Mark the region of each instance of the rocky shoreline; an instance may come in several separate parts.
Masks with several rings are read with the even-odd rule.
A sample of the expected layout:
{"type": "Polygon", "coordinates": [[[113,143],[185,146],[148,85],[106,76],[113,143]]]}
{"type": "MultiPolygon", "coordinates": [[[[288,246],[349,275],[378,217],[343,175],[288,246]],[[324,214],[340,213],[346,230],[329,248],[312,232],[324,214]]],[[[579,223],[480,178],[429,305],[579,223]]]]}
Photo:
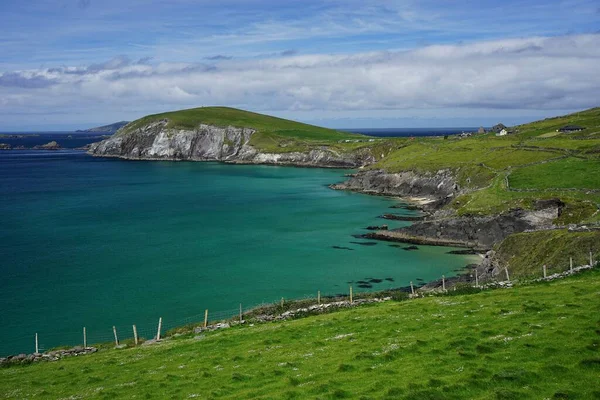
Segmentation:
{"type": "Polygon", "coordinates": [[[14,364],[27,364],[41,362],[48,362],[57,361],[64,358],[93,354],[99,350],[95,347],[88,347],[76,346],[69,349],[57,350],[41,353],[21,354],[0,358],[0,366],[4,366],[14,364]]]}
{"type": "Polygon", "coordinates": [[[223,127],[201,124],[192,130],[172,129],[167,127],[167,119],[145,125],[125,134],[118,133],[100,142],[92,144],[88,153],[100,157],[113,157],[131,160],[208,161],[219,161],[228,163],[245,164],[285,165],[294,166],[330,168],[355,168],[364,166],[374,162],[374,157],[367,152],[338,153],[325,147],[304,152],[289,152],[273,153],[261,152],[250,145],[251,138],[257,132],[253,129],[229,126],[223,127]]]}
{"type": "MultiPolygon", "coordinates": [[[[410,222],[409,226],[390,230],[386,225],[368,227],[371,232],[360,238],[407,243],[415,245],[428,245],[462,247],[474,252],[486,253],[510,234],[527,231],[552,228],[552,221],[559,216],[563,205],[560,201],[538,202],[533,210],[512,210],[498,215],[478,216],[466,215],[460,216],[446,206],[455,198],[471,190],[461,187],[453,171],[444,169],[433,172],[402,171],[393,174],[382,170],[361,170],[356,173],[347,174],[344,182],[333,184],[329,188],[398,198],[411,205],[406,208],[423,210],[423,215],[411,216],[384,214],[380,218],[410,222]]],[[[257,150],[249,142],[255,133],[254,129],[229,126],[223,127],[201,124],[193,129],[168,129],[168,119],[163,119],[127,130],[122,130],[102,141],[91,145],[87,153],[97,157],[112,157],[130,160],[211,161],[239,164],[281,165],[301,167],[340,168],[361,168],[377,162],[368,149],[341,154],[324,146],[305,152],[264,153],[257,150]]]]}

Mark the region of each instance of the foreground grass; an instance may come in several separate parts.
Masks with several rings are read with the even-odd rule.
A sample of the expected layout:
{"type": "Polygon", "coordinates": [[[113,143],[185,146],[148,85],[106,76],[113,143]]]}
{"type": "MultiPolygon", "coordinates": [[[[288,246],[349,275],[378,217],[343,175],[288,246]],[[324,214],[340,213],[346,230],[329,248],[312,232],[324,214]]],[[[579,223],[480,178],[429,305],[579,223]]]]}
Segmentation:
{"type": "Polygon", "coordinates": [[[563,280],[467,295],[436,297],[400,302],[391,302],[292,321],[234,328],[195,337],[181,337],[155,346],[103,351],[95,355],[49,363],[0,369],[0,393],[2,398],[227,398],[232,399],[253,398],[276,399],[283,398],[452,399],[600,398],[600,389],[597,385],[600,372],[600,272],[592,271],[563,280]]]}

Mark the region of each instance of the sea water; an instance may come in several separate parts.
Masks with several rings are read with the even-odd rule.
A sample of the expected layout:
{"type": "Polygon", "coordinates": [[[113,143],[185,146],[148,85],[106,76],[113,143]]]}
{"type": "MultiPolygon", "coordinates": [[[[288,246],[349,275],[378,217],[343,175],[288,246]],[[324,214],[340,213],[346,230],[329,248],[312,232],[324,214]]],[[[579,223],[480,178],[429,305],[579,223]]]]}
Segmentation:
{"type": "Polygon", "coordinates": [[[89,343],[112,340],[114,325],[121,337],[131,337],[131,324],[136,324],[143,337],[154,337],[159,316],[163,318],[163,329],[203,319],[204,310],[209,308],[209,319],[236,314],[241,302],[244,309],[263,303],[310,296],[347,293],[351,283],[355,291],[393,288],[447,276],[474,260],[469,256],[447,254],[450,248],[419,246],[419,250],[407,251],[390,243],[357,239],[351,235],[366,233],[365,226],[387,224],[392,228],[407,223],[383,220],[377,217],[390,212],[412,215],[416,212],[390,208],[397,200],[329,189],[327,185],[345,180],[345,170],[187,162],[156,162],[95,158],[79,151],[12,151],[0,151],[0,355],[34,351],[34,334],[38,332],[41,349],[82,343],[82,327],[87,329],[89,343]],[[358,289],[357,280],[382,279],[370,288],[358,289]]]}

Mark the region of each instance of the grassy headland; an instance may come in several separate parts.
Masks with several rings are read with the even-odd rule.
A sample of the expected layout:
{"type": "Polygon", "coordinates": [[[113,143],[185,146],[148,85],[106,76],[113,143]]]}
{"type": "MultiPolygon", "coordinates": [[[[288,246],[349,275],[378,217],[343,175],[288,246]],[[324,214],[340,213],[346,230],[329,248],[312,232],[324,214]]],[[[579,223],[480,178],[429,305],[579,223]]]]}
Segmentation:
{"type": "Polygon", "coordinates": [[[262,151],[269,152],[279,152],[306,151],[319,146],[330,146],[342,150],[351,149],[353,146],[344,145],[344,140],[362,140],[369,139],[361,135],[353,134],[261,114],[227,107],[202,107],[150,115],[134,121],[118,132],[119,135],[124,135],[138,128],[154,122],[166,119],[168,120],[167,128],[176,129],[194,129],[200,124],[204,124],[223,127],[229,126],[254,129],[258,132],[251,138],[251,144],[262,151]]]}
{"type": "Polygon", "coordinates": [[[242,398],[387,399],[458,399],[599,398],[600,390],[596,384],[600,370],[600,304],[598,297],[600,286],[600,271],[592,270],[563,280],[519,286],[506,290],[489,290],[473,294],[454,294],[397,302],[393,301],[289,321],[241,326],[199,335],[185,334],[153,346],[104,350],[94,355],[67,359],[54,363],[12,366],[0,370],[0,392],[3,398],[177,398],[238,399],[242,398]]]}

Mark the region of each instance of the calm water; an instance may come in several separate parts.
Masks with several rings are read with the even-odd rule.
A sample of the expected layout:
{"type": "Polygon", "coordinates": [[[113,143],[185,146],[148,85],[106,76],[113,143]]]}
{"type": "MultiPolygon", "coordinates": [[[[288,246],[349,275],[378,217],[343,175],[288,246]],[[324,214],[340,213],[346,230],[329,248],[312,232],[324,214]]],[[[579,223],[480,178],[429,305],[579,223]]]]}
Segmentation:
{"type": "Polygon", "coordinates": [[[453,127],[449,128],[367,128],[345,129],[341,129],[344,131],[356,133],[360,133],[366,135],[383,138],[390,137],[424,137],[433,136],[456,135],[465,132],[477,132],[478,127],[453,127]]]}
{"type": "Polygon", "coordinates": [[[51,141],[56,141],[62,148],[71,149],[85,146],[87,144],[100,141],[107,137],[99,133],[71,132],[40,132],[20,133],[0,132],[0,143],[10,144],[12,147],[23,146],[28,149],[38,145],[43,145],[51,141]],[[20,137],[8,137],[5,135],[16,135],[20,137]]]}
{"type": "Polygon", "coordinates": [[[80,151],[0,151],[0,354],[34,351],[34,333],[39,332],[41,348],[81,343],[81,328],[86,325],[89,343],[112,340],[112,326],[116,324],[121,336],[131,336],[131,324],[135,323],[144,337],[152,337],[159,316],[163,317],[165,328],[201,319],[204,309],[234,314],[240,302],[246,307],[279,299],[315,295],[318,289],[327,294],[347,292],[349,282],[368,278],[394,278],[374,285],[373,290],[407,285],[410,280],[437,278],[473,261],[470,257],[445,254],[449,248],[420,246],[419,251],[405,251],[382,242],[368,247],[350,235],[363,232],[367,225],[387,223],[376,216],[391,211],[392,199],[330,190],[325,185],[343,180],[345,171],[261,166],[236,166],[213,163],[173,162],[140,162],[93,158],[80,151]],[[338,250],[331,246],[347,247],[353,250],[338,250]]]}

